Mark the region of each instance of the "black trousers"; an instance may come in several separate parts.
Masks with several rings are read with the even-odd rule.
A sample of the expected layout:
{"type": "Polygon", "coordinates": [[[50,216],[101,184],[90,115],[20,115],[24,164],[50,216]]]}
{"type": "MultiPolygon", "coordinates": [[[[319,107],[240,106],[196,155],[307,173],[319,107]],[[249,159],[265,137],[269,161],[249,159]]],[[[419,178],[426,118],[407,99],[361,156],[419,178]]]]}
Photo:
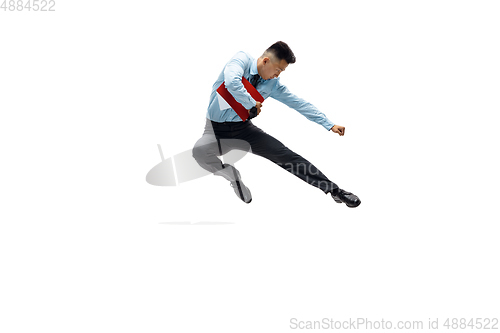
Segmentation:
{"type": "Polygon", "coordinates": [[[279,141],[256,126],[249,120],[245,122],[233,122],[219,123],[211,121],[207,119],[205,130],[202,137],[197,141],[192,151],[193,156],[201,167],[211,172],[216,174],[226,167],[218,157],[223,155],[232,150],[236,149],[250,152],[256,155],[261,156],[271,161],[308,183],[322,190],[323,192],[328,193],[339,188],[336,184],[332,182],[320,171],[312,164],[301,156],[292,151],[279,141]]]}

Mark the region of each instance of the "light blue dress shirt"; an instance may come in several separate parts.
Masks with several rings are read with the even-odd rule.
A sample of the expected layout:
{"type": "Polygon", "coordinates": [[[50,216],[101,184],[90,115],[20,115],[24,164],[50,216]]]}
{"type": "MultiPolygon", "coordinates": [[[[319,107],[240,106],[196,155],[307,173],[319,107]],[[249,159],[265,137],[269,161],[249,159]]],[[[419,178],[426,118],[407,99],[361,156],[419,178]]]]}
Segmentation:
{"type": "MultiPolygon", "coordinates": [[[[207,113],[207,118],[216,122],[241,122],[241,119],[234,110],[227,105],[217,93],[217,88],[224,82],[227,89],[238,102],[243,105],[246,109],[250,109],[256,105],[256,102],[246,90],[241,82],[241,78],[244,77],[249,80],[252,75],[258,74],[257,65],[257,60],[246,53],[241,51],[236,54],[225,66],[212,88],[209,105],[207,113]]],[[[313,105],[291,93],[286,86],[280,83],[280,78],[265,80],[259,77],[259,81],[257,89],[264,99],[271,97],[298,111],[308,119],[321,125],[329,131],[334,125],[328,118],[313,105]]]]}

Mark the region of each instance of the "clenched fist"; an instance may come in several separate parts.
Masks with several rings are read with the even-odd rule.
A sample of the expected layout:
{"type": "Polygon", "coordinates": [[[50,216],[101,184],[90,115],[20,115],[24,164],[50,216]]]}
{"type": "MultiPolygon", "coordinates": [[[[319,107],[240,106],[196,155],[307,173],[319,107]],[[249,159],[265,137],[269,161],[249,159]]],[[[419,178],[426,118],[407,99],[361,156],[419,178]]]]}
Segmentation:
{"type": "Polygon", "coordinates": [[[343,136],[345,132],[345,127],[337,125],[335,125],[331,128],[331,132],[332,131],[335,133],[340,134],[338,135],[343,136]]]}

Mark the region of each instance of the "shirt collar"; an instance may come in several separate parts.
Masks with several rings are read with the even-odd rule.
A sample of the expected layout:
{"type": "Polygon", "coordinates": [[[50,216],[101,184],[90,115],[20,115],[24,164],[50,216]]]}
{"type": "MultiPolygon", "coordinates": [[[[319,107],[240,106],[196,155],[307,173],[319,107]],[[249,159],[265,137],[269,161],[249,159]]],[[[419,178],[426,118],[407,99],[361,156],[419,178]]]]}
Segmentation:
{"type": "Polygon", "coordinates": [[[258,74],[257,65],[257,59],[254,59],[254,60],[251,66],[250,70],[250,74],[253,75],[258,74]]]}

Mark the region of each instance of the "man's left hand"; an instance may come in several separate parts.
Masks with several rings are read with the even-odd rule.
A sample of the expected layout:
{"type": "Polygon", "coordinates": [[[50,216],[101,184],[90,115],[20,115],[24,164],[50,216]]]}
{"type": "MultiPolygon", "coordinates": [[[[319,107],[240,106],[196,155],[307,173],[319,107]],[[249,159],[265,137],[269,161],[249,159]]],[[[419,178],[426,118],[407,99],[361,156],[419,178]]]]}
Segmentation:
{"type": "Polygon", "coordinates": [[[341,136],[343,136],[345,132],[345,127],[337,125],[334,125],[331,129],[331,131],[340,135],[341,136]]]}

